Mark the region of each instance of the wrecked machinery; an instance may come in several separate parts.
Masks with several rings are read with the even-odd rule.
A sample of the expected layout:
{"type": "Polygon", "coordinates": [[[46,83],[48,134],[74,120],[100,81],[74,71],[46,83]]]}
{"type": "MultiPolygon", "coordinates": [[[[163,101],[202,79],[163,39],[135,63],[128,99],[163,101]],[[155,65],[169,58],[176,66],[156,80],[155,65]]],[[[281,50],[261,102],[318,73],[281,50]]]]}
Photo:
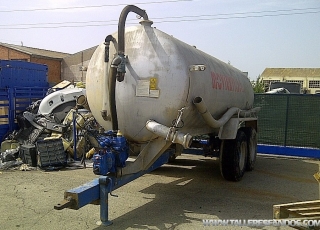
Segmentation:
{"type": "Polygon", "coordinates": [[[76,87],[66,81],[57,85],[63,86],[68,83],[69,87],[63,89],[55,90],[55,87],[48,90],[47,96],[40,100],[34,102],[22,113],[17,115],[16,119],[20,129],[9,134],[6,140],[1,143],[1,154],[0,169],[6,169],[13,166],[18,166],[23,163],[33,167],[48,168],[54,169],[63,167],[67,165],[67,159],[81,159],[84,163],[85,154],[96,142],[91,143],[87,134],[88,131],[96,129],[97,125],[86,103],[85,92],[84,88],[76,87]]]}
{"type": "Polygon", "coordinates": [[[238,181],[242,178],[246,170],[252,170],[256,159],[257,139],[257,116],[258,108],[253,108],[254,95],[250,81],[241,71],[153,27],[146,12],[135,6],[130,5],[124,8],[120,16],[118,27],[118,32],[107,36],[104,42],[96,50],[91,59],[88,69],[86,80],[86,97],[92,113],[99,124],[106,130],[110,130],[96,136],[99,146],[93,154],[93,165],[94,171],[100,178],[74,189],[65,192],[65,199],[59,204],[55,206],[56,209],[69,208],[77,209],[89,203],[100,201],[100,216],[102,225],[107,225],[111,223],[108,219],[108,193],[157,167],[191,148],[202,149],[205,156],[220,156],[221,175],[227,180],[238,181]],[[143,17],[139,25],[125,28],[126,17],[131,11],[143,17]]]}

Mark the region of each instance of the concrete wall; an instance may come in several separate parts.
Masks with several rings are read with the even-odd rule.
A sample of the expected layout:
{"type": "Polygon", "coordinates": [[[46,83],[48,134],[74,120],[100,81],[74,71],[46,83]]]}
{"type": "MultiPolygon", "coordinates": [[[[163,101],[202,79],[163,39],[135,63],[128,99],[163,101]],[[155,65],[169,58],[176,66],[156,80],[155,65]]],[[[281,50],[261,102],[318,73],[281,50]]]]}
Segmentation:
{"type": "Polygon", "coordinates": [[[74,54],[69,56],[65,57],[62,62],[62,79],[65,80],[77,82],[81,81],[84,82],[86,81],[86,69],[93,54],[97,47],[96,46],[91,48],[90,48],[74,54]]]}

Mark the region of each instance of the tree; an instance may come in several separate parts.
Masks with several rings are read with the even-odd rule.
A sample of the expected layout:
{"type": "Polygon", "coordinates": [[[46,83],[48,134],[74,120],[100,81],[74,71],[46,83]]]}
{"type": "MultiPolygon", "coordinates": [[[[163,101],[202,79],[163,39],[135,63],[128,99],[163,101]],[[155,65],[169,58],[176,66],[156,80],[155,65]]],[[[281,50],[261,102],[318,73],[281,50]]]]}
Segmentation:
{"type": "Polygon", "coordinates": [[[265,89],[263,81],[260,80],[260,75],[259,75],[256,81],[253,85],[254,94],[255,93],[264,93],[265,91],[265,89]]]}

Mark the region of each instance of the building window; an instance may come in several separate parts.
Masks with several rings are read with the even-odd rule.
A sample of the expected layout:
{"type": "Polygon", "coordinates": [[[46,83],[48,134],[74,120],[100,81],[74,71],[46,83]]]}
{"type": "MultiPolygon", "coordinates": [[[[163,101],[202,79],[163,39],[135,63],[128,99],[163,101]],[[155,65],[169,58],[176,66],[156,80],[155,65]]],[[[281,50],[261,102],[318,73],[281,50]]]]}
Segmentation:
{"type": "Polygon", "coordinates": [[[292,83],[296,83],[300,84],[301,91],[303,88],[303,80],[286,80],[286,82],[292,83]]]}
{"type": "Polygon", "coordinates": [[[320,88],[320,81],[318,80],[310,80],[309,83],[309,88],[320,88]]]}

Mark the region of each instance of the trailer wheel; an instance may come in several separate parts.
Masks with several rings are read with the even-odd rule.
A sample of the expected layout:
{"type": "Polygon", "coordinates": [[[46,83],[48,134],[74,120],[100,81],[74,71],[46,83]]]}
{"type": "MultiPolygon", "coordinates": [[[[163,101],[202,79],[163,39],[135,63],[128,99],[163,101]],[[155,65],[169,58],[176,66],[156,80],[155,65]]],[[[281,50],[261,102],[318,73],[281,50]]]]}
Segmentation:
{"type": "Polygon", "coordinates": [[[220,168],[221,174],[224,179],[231,181],[240,181],[242,178],[246,169],[247,155],[247,150],[248,148],[246,135],[242,130],[238,130],[237,134],[236,139],[232,140],[223,140],[221,144],[220,153],[220,168]]]}
{"type": "Polygon", "coordinates": [[[254,169],[255,161],[256,163],[257,149],[257,133],[255,129],[250,127],[246,127],[246,132],[248,147],[248,154],[246,166],[246,170],[248,171],[252,171],[254,169]]]}

